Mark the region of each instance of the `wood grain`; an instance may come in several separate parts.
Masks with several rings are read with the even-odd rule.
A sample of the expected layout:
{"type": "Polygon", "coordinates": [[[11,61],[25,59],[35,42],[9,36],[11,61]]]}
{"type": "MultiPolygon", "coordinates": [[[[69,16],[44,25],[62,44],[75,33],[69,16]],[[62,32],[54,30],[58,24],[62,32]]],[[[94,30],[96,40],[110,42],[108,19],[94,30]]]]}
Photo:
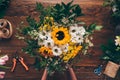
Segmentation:
{"type": "MultiPolygon", "coordinates": [[[[6,65],[10,67],[12,66],[12,56],[15,51],[18,50],[20,55],[23,57],[24,57],[26,63],[29,67],[30,69],[27,73],[21,65],[22,64],[18,63],[16,68],[15,72],[11,73],[10,70],[11,69],[5,70],[6,72],[5,79],[2,80],[40,80],[43,73],[43,70],[38,71],[37,69],[36,71],[32,64],[34,63],[34,58],[29,56],[28,54],[23,54],[25,53],[21,52],[21,48],[25,46],[25,44],[23,41],[19,40],[15,37],[17,31],[16,28],[20,27],[20,23],[23,22],[24,22],[25,25],[28,25],[26,21],[26,17],[30,15],[34,17],[37,21],[38,17],[38,13],[35,10],[35,6],[36,2],[41,2],[45,6],[50,5],[54,5],[55,3],[59,3],[62,1],[64,1],[66,3],[70,0],[11,0],[10,6],[9,7],[4,18],[9,20],[12,24],[14,31],[14,33],[11,39],[5,40],[0,40],[0,50],[2,51],[0,54],[8,54],[10,58],[6,65]]],[[[79,80],[114,80],[108,77],[103,74],[99,76],[98,76],[93,72],[95,68],[103,62],[103,61],[100,60],[100,56],[102,53],[100,46],[101,44],[105,44],[109,38],[113,38],[114,36],[114,27],[112,23],[111,22],[110,12],[111,12],[109,8],[106,8],[102,6],[103,2],[103,0],[74,0],[74,4],[79,4],[81,7],[85,16],[80,17],[79,20],[83,21],[88,25],[92,23],[95,23],[104,26],[102,30],[103,31],[97,32],[93,35],[94,39],[93,41],[94,45],[94,47],[89,50],[89,52],[90,54],[85,56],[81,56],[81,61],[75,64],[73,68],[78,79],[79,80]]],[[[63,74],[56,73],[54,76],[49,77],[47,80],[71,80],[68,71],[67,71],[63,74]]],[[[116,80],[120,80],[120,76],[118,75],[117,74],[116,80]]],[[[104,70],[104,67],[103,68],[104,70]]]]}

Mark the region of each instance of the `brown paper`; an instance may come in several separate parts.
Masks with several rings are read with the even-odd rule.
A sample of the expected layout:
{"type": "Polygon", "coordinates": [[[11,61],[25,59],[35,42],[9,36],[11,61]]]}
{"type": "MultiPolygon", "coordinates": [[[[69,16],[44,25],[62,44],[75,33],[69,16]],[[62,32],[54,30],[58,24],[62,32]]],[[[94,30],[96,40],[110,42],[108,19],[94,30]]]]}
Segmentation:
{"type": "Polygon", "coordinates": [[[112,78],[116,78],[115,77],[119,68],[119,65],[110,61],[109,61],[106,66],[104,73],[105,74],[110,77],[112,78]]]}

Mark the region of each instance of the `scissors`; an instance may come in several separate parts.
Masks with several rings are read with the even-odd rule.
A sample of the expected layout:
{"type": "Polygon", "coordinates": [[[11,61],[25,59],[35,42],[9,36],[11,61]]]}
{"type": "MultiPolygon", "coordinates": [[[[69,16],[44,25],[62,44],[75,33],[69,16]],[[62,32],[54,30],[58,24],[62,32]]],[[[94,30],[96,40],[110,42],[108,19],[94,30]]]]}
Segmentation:
{"type": "Polygon", "coordinates": [[[104,65],[99,65],[95,70],[94,68],[94,73],[98,75],[99,76],[100,76],[102,71],[102,66],[104,65]]]}
{"type": "Polygon", "coordinates": [[[15,69],[17,62],[20,62],[21,64],[25,69],[27,71],[30,69],[28,67],[25,63],[23,57],[19,56],[17,52],[16,50],[16,53],[14,55],[12,60],[13,64],[11,70],[12,73],[15,69]]]}

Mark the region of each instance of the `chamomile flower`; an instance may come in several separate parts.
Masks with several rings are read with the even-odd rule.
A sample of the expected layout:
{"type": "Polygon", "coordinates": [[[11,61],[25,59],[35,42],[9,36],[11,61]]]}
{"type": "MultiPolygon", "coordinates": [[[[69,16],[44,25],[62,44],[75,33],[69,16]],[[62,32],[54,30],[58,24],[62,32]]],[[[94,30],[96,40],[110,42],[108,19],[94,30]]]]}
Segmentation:
{"type": "Polygon", "coordinates": [[[115,43],[116,47],[117,45],[120,46],[120,37],[118,36],[116,36],[115,43]]]}
{"type": "Polygon", "coordinates": [[[76,32],[78,35],[83,35],[81,36],[85,35],[85,31],[86,32],[84,27],[83,26],[79,26],[76,32]]]}
{"type": "Polygon", "coordinates": [[[45,40],[39,39],[38,40],[38,44],[39,46],[43,46],[44,44],[43,45],[44,41],[45,40]]]}
{"type": "Polygon", "coordinates": [[[43,45],[44,43],[44,46],[51,48],[54,46],[54,41],[51,39],[47,39],[49,40],[44,40],[43,45]]]}
{"type": "Polygon", "coordinates": [[[84,40],[83,36],[78,36],[74,39],[76,39],[76,43],[81,44],[83,43],[83,38],[84,40]]]}
{"type": "Polygon", "coordinates": [[[45,40],[46,38],[47,32],[45,31],[41,31],[43,32],[39,32],[39,33],[38,36],[39,34],[39,39],[45,40]]]}
{"type": "Polygon", "coordinates": [[[68,48],[69,44],[66,44],[59,47],[61,48],[63,52],[67,52],[68,50],[68,48]]]}
{"type": "Polygon", "coordinates": [[[62,53],[61,47],[60,49],[58,46],[54,46],[52,49],[53,55],[56,56],[60,56],[62,53]]]}
{"type": "Polygon", "coordinates": [[[71,35],[72,36],[76,35],[76,34],[78,27],[74,26],[70,26],[69,32],[71,35]]]}

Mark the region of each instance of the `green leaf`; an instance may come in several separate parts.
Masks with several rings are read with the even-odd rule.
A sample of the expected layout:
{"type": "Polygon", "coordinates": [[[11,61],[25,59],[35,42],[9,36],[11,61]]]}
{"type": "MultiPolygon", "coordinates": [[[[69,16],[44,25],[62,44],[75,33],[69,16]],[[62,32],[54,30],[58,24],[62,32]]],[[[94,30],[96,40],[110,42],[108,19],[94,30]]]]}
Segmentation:
{"type": "Polygon", "coordinates": [[[27,19],[26,19],[29,24],[31,28],[36,29],[39,27],[36,22],[35,19],[30,16],[28,16],[27,19]]]}
{"type": "Polygon", "coordinates": [[[23,28],[22,29],[22,33],[23,35],[27,35],[29,31],[33,30],[29,27],[25,27],[23,28]]]}
{"type": "Polygon", "coordinates": [[[100,31],[103,27],[104,26],[96,25],[95,30],[100,31]]]}
{"type": "Polygon", "coordinates": [[[42,4],[37,2],[36,5],[36,7],[37,11],[42,12],[44,10],[44,6],[42,4]]]}
{"type": "Polygon", "coordinates": [[[79,5],[76,5],[75,9],[72,9],[73,13],[77,14],[75,15],[78,16],[82,16],[83,14],[79,5]]]}

